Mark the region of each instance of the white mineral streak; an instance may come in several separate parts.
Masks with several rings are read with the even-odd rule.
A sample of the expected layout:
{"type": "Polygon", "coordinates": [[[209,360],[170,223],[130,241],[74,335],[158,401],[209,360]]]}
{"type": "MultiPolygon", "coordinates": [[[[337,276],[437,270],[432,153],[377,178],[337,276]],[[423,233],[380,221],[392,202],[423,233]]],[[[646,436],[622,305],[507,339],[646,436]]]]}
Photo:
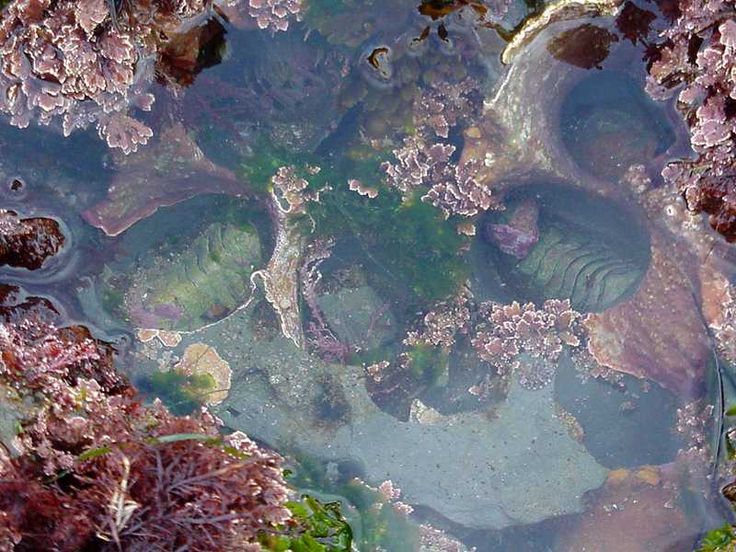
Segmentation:
{"type": "Polygon", "coordinates": [[[539,15],[528,20],[503,51],[503,61],[510,65],[503,78],[483,103],[483,116],[478,126],[468,129],[460,162],[476,159],[483,160],[477,179],[483,185],[502,189],[509,180],[528,178],[532,174],[543,173],[560,180],[574,182],[580,180],[580,171],[558,139],[559,109],[566,87],[578,77],[574,66],[554,60],[545,48],[552,33],[562,31],[580,24],[577,19],[586,14],[604,14],[613,11],[619,0],[561,0],[551,4],[539,15]],[[520,101],[531,89],[553,90],[549,101],[539,102],[520,101]]]}

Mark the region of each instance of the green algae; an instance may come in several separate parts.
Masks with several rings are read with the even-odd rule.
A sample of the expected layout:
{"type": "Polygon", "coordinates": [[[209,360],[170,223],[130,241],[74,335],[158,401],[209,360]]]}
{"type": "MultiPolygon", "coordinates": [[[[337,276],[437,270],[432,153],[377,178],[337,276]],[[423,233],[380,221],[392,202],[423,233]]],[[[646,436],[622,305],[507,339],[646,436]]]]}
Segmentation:
{"type": "Polygon", "coordinates": [[[210,374],[199,374],[187,375],[175,370],[163,372],[155,372],[141,378],[136,382],[139,390],[145,395],[161,399],[174,415],[186,415],[195,411],[205,404],[208,394],[216,389],[216,382],[210,374]]]}
{"type": "Polygon", "coordinates": [[[457,233],[453,220],[446,220],[439,210],[420,200],[420,194],[402,199],[401,194],[384,183],[380,165],[388,153],[352,149],[338,158],[288,154],[261,142],[252,159],[241,166],[241,176],[247,179],[255,189],[265,193],[270,189],[270,179],[280,166],[295,167],[297,176],[309,182],[308,192],[319,193],[319,201],[307,203],[307,214],[304,218],[304,230],[320,237],[355,238],[374,266],[372,286],[400,296],[402,301],[408,297],[407,309],[429,304],[454,294],[470,274],[460,250],[469,240],[457,233]],[[379,191],[377,197],[370,199],[350,190],[347,183],[352,178],[379,191]],[[310,174],[306,167],[320,167],[318,174],[310,174]]]}
{"type": "Polygon", "coordinates": [[[352,530],[354,543],[358,550],[419,550],[420,537],[418,525],[409,520],[407,516],[395,509],[383,494],[356,478],[335,479],[328,472],[330,467],[308,456],[297,454],[298,463],[293,472],[290,483],[304,492],[341,505],[341,511],[352,530]]]}
{"type": "Polygon", "coordinates": [[[346,520],[342,512],[342,504],[335,500],[322,500],[310,494],[303,494],[300,501],[295,500],[287,502],[286,506],[290,510],[295,526],[288,527],[285,534],[265,534],[261,537],[260,542],[264,549],[273,552],[348,552],[352,550],[353,534],[350,524],[346,520]]]}
{"type": "Polygon", "coordinates": [[[310,210],[318,234],[354,237],[378,270],[374,274],[376,288],[401,292],[408,297],[411,307],[434,302],[454,294],[468,275],[468,270],[460,251],[467,239],[457,234],[453,225],[444,219],[440,211],[414,197],[404,202],[397,192],[374,182],[364,182],[379,189],[378,196],[371,200],[349,190],[346,185],[324,196],[321,202],[313,205],[310,210]]]}
{"type": "Polygon", "coordinates": [[[410,370],[415,381],[427,387],[441,386],[447,383],[448,375],[448,370],[449,354],[440,348],[427,344],[418,344],[413,347],[407,352],[410,370]]]}
{"type": "Polygon", "coordinates": [[[736,537],[732,525],[725,524],[721,527],[708,531],[704,537],[696,552],[732,552],[736,547],[736,537]]]}

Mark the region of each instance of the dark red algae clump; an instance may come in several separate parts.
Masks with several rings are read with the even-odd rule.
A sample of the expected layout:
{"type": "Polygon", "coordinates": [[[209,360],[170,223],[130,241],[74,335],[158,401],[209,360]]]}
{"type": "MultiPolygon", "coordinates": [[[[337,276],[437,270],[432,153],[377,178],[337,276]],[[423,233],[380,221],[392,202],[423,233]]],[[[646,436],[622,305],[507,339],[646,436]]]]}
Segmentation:
{"type": "Polygon", "coordinates": [[[259,550],[258,537],[287,523],[291,516],[285,505],[288,495],[279,455],[262,449],[240,432],[222,437],[216,419],[204,411],[195,416],[175,417],[159,402],[147,407],[140,402],[134,389],[114,371],[111,347],[95,338],[82,326],[64,326],[61,314],[49,300],[26,296],[18,287],[0,285],[4,303],[0,305],[0,385],[17,393],[21,421],[13,445],[17,452],[11,455],[5,447],[0,449],[0,550],[32,551],[53,549],[60,551],[93,550],[259,550]]]}
{"type": "Polygon", "coordinates": [[[20,267],[32,270],[36,270],[42,267],[45,261],[59,252],[65,243],[65,237],[58,222],[52,219],[43,217],[27,218],[20,218],[16,212],[0,209],[0,266],[20,267]]]}

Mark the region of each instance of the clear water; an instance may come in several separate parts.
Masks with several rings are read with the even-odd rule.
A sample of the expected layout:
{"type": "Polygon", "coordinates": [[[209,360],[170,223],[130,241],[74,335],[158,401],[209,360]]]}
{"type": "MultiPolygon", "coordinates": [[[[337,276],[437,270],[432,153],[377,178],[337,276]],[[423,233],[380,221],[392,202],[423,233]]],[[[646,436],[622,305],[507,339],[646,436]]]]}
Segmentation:
{"type": "MultiPolygon", "coordinates": [[[[0,268],[2,281],[21,284],[30,294],[54,297],[72,321],[90,326],[98,337],[117,343],[120,365],[148,398],[161,397],[175,412],[186,413],[206,402],[230,429],[239,429],[290,457],[299,488],[343,500],[362,550],[413,550],[419,524],[430,524],[476,550],[686,550],[727,514],[718,490],[728,473],[716,456],[722,382],[728,399],[730,367],[718,355],[706,323],[704,259],[728,280],[733,274],[733,252],[703,229],[683,227],[678,198],[655,178],[667,160],[682,153],[687,138],[670,105],[652,103],[645,95],[641,47],[618,38],[608,57],[588,69],[575,62],[575,46],[551,47],[564,32],[591,23],[584,20],[551,25],[519,51],[511,66],[500,63],[505,41],[498,32],[452,16],[437,22],[420,14],[415,1],[331,2],[313,2],[304,21],[277,35],[228,27],[222,62],[206,69],[175,98],[158,88],[154,143],[125,158],[109,152],[92,132],[65,139],[52,128],[18,130],[0,125],[0,170],[6,183],[17,177],[26,184],[21,193],[3,187],[0,207],[59,220],[69,237],[63,253],[39,271],[0,268]],[[464,290],[477,303],[570,299],[576,311],[616,322],[596,335],[612,366],[595,366],[567,345],[544,367],[531,355],[488,364],[474,354],[472,328],[447,347],[406,346],[407,332],[420,329],[424,315],[464,290]],[[444,217],[437,207],[391,190],[381,166],[417,127],[415,101],[430,90],[444,91],[465,81],[470,104],[436,141],[456,147],[450,163],[476,158],[488,169],[485,180],[507,207],[468,218],[444,217]],[[290,339],[252,269],[266,268],[280,237],[269,213],[269,179],[280,166],[294,165],[320,195],[292,225],[303,260],[287,271],[300,305],[295,320],[305,339],[290,339]],[[527,255],[511,255],[489,236],[523,208],[535,209],[539,236],[527,255]],[[314,290],[316,305],[336,341],[320,342],[306,279],[308,243],[329,239],[334,243],[314,290]],[[225,362],[231,375],[194,377],[182,373],[182,358],[210,349],[209,363],[225,362]],[[390,479],[413,509],[409,517],[387,504],[376,510],[375,497],[355,477],[373,488],[390,479]],[[191,140],[202,152],[201,160],[166,155],[165,148],[191,140]],[[642,190],[624,183],[629,166],[641,164],[652,179],[642,190]],[[374,200],[347,188],[351,178],[379,191],[374,200]],[[393,363],[378,382],[365,368],[384,360],[393,363]],[[460,235],[457,226],[473,221],[476,236],[460,235]],[[153,338],[141,329],[175,332],[153,338]],[[478,147],[474,128],[485,134],[478,147]]],[[[498,26],[511,30],[532,8],[513,4],[498,26]]],[[[595,23],[615,34],[613,22],[601,17],[595,23]]],[[[481,324],[483,313],[474,313],[470,324],[481,324]]]]}

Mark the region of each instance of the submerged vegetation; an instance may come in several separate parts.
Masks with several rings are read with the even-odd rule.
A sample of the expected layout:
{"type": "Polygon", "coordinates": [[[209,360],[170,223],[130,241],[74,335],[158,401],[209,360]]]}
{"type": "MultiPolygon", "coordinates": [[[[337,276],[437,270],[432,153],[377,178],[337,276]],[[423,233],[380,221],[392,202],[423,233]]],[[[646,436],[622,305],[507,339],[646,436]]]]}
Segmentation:
{"type": "Polygon", "coordinates": [[[161,399],[175,415],[186,415],[196,411],[205,403],[208,394],[216,389],[216,382],[210,374],[195,374],[189,375],[181,373],[175,370],[164,372],[158,372],[140,379],[136,384],[142,394],[161,399]]]}

